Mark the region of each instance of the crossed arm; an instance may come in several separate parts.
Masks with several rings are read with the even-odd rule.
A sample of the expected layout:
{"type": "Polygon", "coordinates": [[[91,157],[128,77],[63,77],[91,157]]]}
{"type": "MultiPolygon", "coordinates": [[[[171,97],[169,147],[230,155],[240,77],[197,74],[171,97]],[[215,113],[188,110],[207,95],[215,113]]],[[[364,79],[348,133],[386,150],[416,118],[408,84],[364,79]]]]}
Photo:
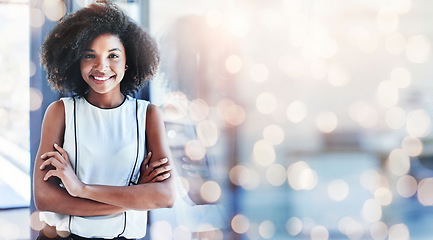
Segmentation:
{"type": "Polygon", "coordinates": [[[69,162],[67,152],[55,143],[62,144],[65,127],[64,105],[60,100],[50,105],[46,112],[42,126],[41,141],[35,162],[33,182],[35,203],[39,211],[49,211],[63,214],[81,216],[91,216],[115,214],[129,209],[142,210],[148,210],[158,208],[171,207],[174,202],[174,195],[173,179],[170,175],[171,165],[170,160],[171,158],[161,114],[155,106],[149,105],[147,112],[148,117],[146,122],[147,138],[151,139],[147,146],[150,153],[142,163],[138,185],[131,186],[124,186],[86,185],[77,178],[69,162]],[[58,186],[58,178],[62,181],[65,189],[58,186]]]}

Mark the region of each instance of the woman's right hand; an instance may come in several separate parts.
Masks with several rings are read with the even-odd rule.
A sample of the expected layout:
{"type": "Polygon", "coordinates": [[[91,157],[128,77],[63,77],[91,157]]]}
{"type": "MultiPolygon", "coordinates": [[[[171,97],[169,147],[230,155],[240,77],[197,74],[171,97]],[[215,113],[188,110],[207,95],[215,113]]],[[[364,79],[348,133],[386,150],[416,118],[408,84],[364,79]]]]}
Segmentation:
{"type": "Polygon", "coordinates": [[[45,153],[40,156],[45,161],[39,166],[40,170],[44,169],[50,165],[56,169],[49,170],[45,175],[43,180],[46,181],[50,178],[54,176],[60,178],[63,184],[70,195],[74,197],[79,197],[85,185],[84,183],[79,180],[74,171],[70,163],[69,158],[67,152],[63,148],[56,144],[54,144],[55,151],[50,151],[45,153]]]}
{"type": "Polygon", "coordinates": [[[171,175],[172,166],[169,163],[167,158],[163,158],[152,162],[150,164],[149,162],[151,158],[152,154],[150,151],[144,160],[141,166],[139,179],[138,184],[150,183],[157,182],[161,182],[169,178],[171,175]]]}

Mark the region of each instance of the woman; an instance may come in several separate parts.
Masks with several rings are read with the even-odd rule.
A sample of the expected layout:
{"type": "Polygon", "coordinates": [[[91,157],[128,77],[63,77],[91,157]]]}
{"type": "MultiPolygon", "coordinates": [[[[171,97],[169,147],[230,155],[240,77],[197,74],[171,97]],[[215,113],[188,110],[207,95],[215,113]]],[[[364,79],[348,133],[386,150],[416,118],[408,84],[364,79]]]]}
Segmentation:
{"type": "Polygon", "coordinates": [[[88,6],[66,17],[58,23],[48,35],[42,47],[41,61],[47,72],[47,79],[55,90],[75,95],[55,101],[47,108],[42,125],[41,139],[35,162],[34,173],[34,199],[42,220],[46,222],[48,227],[40,232],[39,239],[64,239],[86,239],[90,238],[119,239],[143,238],[146,232],[147,210],[159,208],[172,207],[175,197],[171,171],[170,154],[161,113],[156,107],[143,100],[134,99],[128,95],[139,89],[156,73],[159,63],[159,57],[156,45],[153,39],[112,3],[101,3],[88,6]]]}

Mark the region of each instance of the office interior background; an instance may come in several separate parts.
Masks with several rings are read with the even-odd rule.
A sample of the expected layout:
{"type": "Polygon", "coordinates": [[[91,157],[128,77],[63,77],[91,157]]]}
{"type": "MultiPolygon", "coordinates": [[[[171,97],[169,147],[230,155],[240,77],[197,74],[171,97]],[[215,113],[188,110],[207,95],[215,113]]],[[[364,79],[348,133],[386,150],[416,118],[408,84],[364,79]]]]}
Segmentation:
{"type": "MultiPolygon", "coordinates": [[[[159,106],[164,113],[167,133],[178,176],[179,201],[173,209],[150,211],[147,239],[361,239],[388,240],[430,239],[433,234],[433,149],[432,122],[433,98],[432,42],[433,38],[432,3],[426,0],[196,0],[122,1],[114,1],[154,36],[159,44],[162,62],[159,73],[136,97],[147,99],[159,106]]],[[[0,0],[0,239],[31,239],[43,227],[31,198],[31,180],[33,159],[38,146],[41,120],[47,105],[61,96],[50,90],[39,62],[39,48],[46,34],[62,16],[94,2],[83,0],[0,0]]]]}

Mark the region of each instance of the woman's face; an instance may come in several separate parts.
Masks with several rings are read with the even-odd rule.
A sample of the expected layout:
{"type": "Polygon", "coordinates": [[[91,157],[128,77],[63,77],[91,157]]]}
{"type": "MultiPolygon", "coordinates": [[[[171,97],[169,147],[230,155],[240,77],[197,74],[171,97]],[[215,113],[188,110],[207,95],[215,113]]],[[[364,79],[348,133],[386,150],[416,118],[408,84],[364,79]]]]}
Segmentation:
{"type": "Polygon", "coordinates": [[[80,65],[82,78],[88,84],[90,88],[89,90],[100,94],[104,94],[113,91],[120,91],[120,83],[124,76],[126,68],[126,56],[124,47],[120,40],[117,36],[109,34],[102,34],[95,38],[84,52],[82,56],[80,65]]]}

